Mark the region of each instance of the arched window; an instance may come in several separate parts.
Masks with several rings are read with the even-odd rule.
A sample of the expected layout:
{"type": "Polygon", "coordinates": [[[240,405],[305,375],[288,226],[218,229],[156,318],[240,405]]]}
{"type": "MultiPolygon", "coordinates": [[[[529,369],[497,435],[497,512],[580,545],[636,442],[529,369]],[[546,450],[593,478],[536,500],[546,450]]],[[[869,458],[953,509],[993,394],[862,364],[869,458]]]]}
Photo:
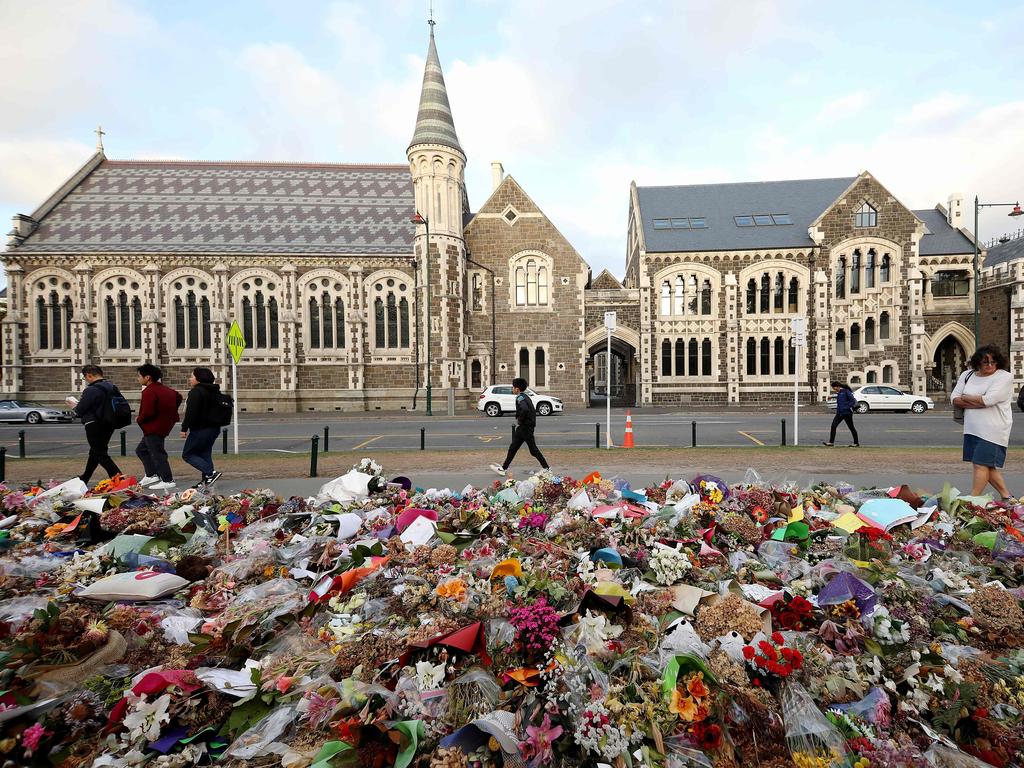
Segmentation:
{"type": "Polygon", "coordinates": [[[893,378],[893,366],[889,365],[885,365],[882,370],[882,379],[883,383],[894,383],[893,378]]]}
{"type": "Polygon", "coordinates": [[[685,372],[685,341],[682,339],[676,339],[674,347],[675,349],[675,376],[683,376],[685,372]]]}
{"type": "Polygon", "coordinates": [[[264,277],[259,274],[242,280],[236,289],[241,297],[240,305],[241,309],[243,335],[248,348],[256,350],[279,350],[280,343],[278,317],[279,313],[279,301],[277,297],[279,286],[274,279],[264,277]]]}
{"type": "Polygon", "coordinates": [[[890,316],[888,312],[882,312],[880,316],[879,331],[879,335],[881,339],[890,339],[890,316]]]}
{"type": "Polygon", "coordinates": [[[788,313],[793,314],[797,313],[799,310],[799,279],[796,277],[792,277],[789,282],[787,308],[788,313]]]}
{"type": "Polygon", "coordinates": [[[483,282],[483,276],[477,272],[473,272],[471,282],[471,303],[472,311],[482,311],[483,307],[483,295],[484,291],[483,282]]]}
{"type": "Polygon", "coordinates": [[[869,317],[865,319],[864,330],[864,341],[866,345],[871,345],[875,343],[875,322],[874,318],[869,317]]]}
{"type": "Polygon", "coordinates": [[[845,256],[841,256],[838,261],[835,277],[836,296],[839,300],[845,298],[846,292],[846,276],[847,262],[845,256]]]}
{"type": "Polygon", "coordinates": [[[699,346],[696,339],[690,339],[688,345],[688,366],[687,371],[688,375],[693,376],[698,375],[699,352],[699,346]]]}
{"type": "Polygon", "coordinates": [[[769,275],[766,273],[762,275],[761,282],[760,309],[760,313],[769,313],[770,303],[771,280],[769,275]]]}
{"type": "Polygon", "coordinates": [[[470,368],[471,388],[480,388],[482,385],[482,367],[479,360],[472,360],[470,368]]]}
{"type": "Polygon", "coordinates": [[[534,384],[538,387],[546,387],[546,357],[544,348],[537,348],[535,351],[535,371],[534,384]]]}
{"type": "Polygon", "coordinates": [[[701,292],[701,306],[700,311],[702,315],[710,315],[712,311],[711,306],[712,291],[711,282],[709,279],[704,279],[701,292]]]}
{"type": "Polygon", "coordinates": [[[774,298],[773,311],[778,312],[782,312],[783,310],[785,280],[782,272],[778,272],[775,278],[774,298]]]}
{"type": "Polygon", "coordinates": [[[668,316],[672,314],[672,290],[670,282],[667,280],[663,280],[661,287],[661,295],[660,314],[663,316],[668,316]]]}
{"type": "Polygon", "coordinates": [[[746,297],[746,314],[751,315],[756,313],[757,297],[757,282],[753,277],[747,282],[746,297]]]}
{"type": "Polygon", "coordinates": [[[34,309],[35,314],[34,321],[36,331],[34,339],[36,347],[40,352],[62,352],[71,350],[71,323],[73,312],[73,306],[70,294],[72,287],[71,283],[57,276],[50,276],[39,279],[30,285],[31,294],[35,294],[34,309]]]}
{"type": "Polygon", "coordinates": [[[861,254],[859,250],[854,250],[851,263],[850,286],[850,294],[860,294],[860,281],[861,259],[861,254]]]}
{"type": "Polygon", "coordinates": [[[754,376],[757,372],[757,347],[756,340],[751,337],[747,339],[746,360],[746,372],[748,376],[754,376]]]}
{"type": "Polygon", "coordinates": [[[771,346],[768,337],[761,338],[760,347],[760,375],[765,376],[770,375],[771,351],[771,346]]]}
{"type": "Polygon", "coordinates": [[[861,341],[860,324],[855,323],[851,326],[850,333],[850,351],[859,351],[861,347],[861,341]]]}
{"type": "Polygon", "coordinates": [[[175,351],[210,349],[212,345],[211,334],[211,315],[210,302],[207,294],[211,285],[203,278],[189,275],[177,278],[167,285],[167,294],[171,299],[174,318],[174,331],[168,340],[175,351]]]}
{"type": "Polygon", "coordinates": [[[527,307],[548,306],[550,298],[550,276],[548,267],[541,257],[528,255],[513,261],[512,267],[515,283],[515,297],[516,305],[520,307],[527,307]]]}
{"type": "Polygon", "coordinates": [[[866,371],[866,383],[871,384],[877,383],[877,372],[873,370],[866,371]]]}
{"type": "Polygon", "coordinates": [[[305,284],[304,291],[307,298],[306,305],[308,312],[306,320],[308,345],[311,350],[332,350],[343,349],[346,343],[344,326],[345,318],[343,294],[344,296],[345,285],[338,279],[325,276],[314,279],[305,284]]]}
{"type": "Polygon", "coordinates": [[[672,376],[672,344],[670,340],[666,339],[662,341],[661,368],[661,372],[662,376],[672,376]]]}
{"type": "Polygon", "coordinates": [[[873,289],[875,286],[876,252],[873,248],[868,250],[865,271],[865,289],[873,289]]]}
{"type": "Polygon", "coordinates": [[[537,304],[540,306],[547,306],[549,302],[549,285],[548,270],[546,266],[542,264],[538,267],[538,277],[537,281],[538,289],[538,294],[537,304]]]}
{"type": "Polygon", "coordinates": [[[695,276],[690,275],[687,281],[687,314],[696,315],[698,311],[698,300],[697,281],[695,276]]]}
{"type": "Polygon", "coordinates": [[[515,279],[516,301],[517,306],[527,306],[526,272],[525,266],[520,266],[515,269],[515,279]]]}
{"type": "Polygon", "coordinates": [[[777,376],[785,373],[785,343],[781,337],[776,337],[774,344],[774,372],[777,376]]]}
{"type": "MultiPolygon", "coordinates": [[[[370,282],[370,294],[373,298],[374,314],[374,332],[373,347],[377,349],[408,350],[410,346],[410,289],[406,279],[395,276],[383,276],[370,282]]],[[[338,326],[335,322],[336,334],[338,326]]]]}
{"type": "Polygon", "coordinates": [[[797,368],[796,359],[796,353],[797,349],[794,344],[790,343],[788,346],[788,372],[792,374],[796,372],[797,368]]]}
{"type": "Polygon", "coordinates": [[[538,265],[533,259],[527,261],[526,266],[527,294],[527,305],[534,306],[538,304],[538,265]]]}
{"type": "Polygon", "coordinates": [[[529,372],[529,350],[525,347],[521,347],[519,354],[519,377],[529,381],[530,377],[529,372]]]}
{"type": "Polygon", "coordinates": [[[891,279],[890,272],[891,267],[890,264],[890,255],[887,253],[882,255],[880,271],[880,282],[884,284],[889,283],[891,279]]]}
{"type": "Polygon", "coordinates": [[[865,201],[855,214],[855,227],[875,227],[877,224],[877,213],[875,209],[865,201]]]}
{"type": "Polygon", "coordinates": [[[107,350],[142,350],[142,303],[139,295],[142,289],[138,281],[126,276],[108,278],[100,286],[105,317],[106,345],[107,350]]]}
{"type": "Polygon", "coordinates": [[[701,372],[703,376],[708,376],[712,375],[712,343],[710,339],[705,339],[702,341],[701,358],[701,372]]]}
{"type": "Polygon", "coordinates": [[[838,357],[845,357],[847,353],[846,338],[846,334],[844,329],[840,329],[836,331],[835,338],[835,355],[838,357]]]}

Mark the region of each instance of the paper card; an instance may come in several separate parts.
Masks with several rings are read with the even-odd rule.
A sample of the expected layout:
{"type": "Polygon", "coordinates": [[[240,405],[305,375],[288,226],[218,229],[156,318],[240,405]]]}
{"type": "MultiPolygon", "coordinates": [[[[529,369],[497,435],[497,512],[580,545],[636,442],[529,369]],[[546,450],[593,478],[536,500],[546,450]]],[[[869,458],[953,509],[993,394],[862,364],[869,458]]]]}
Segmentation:
{"type": "Polygon", "coordinates": [[[928,507],[923,507],[918,510],[918,518],[910,523],[911,529],[915,530],[930,521],[937,509],[937,506],[932,506],[928,507]]]}
{"type": "Polygon", "coordinates": [[[790,511],[790,514],[788,519],[788,523],[792,523],[797,522],[804,520],[804,510],[802,505],[799,505],[790,511]]]}
{"type": "Polygon", "coordinates": [[[700,602],[717,594],[692,585],[678,585],[672,588],[674,595],[672,603],[672,607],[689,616],[693,616],[700,602]]]}
{"type": "Polygon", "coordinates": [[[107,499],[104,497],[92,497],[90,498],[81,498],[73,500],[73,505],[78,509],[87,512],[92,512],[99,515],[102,512],[107,499]]]}
{"type": "Polygon", "coordinates": [[[195,670],[196,677],[209,687],[221,693],[239,698],[243,698],[257,689],[251,678],[252,669],[258,666],[259,662],[249,659],[242,670],[237,671],[228,669],[201,667],[195,670]]]}
{"type": "Polygon", "coordinates": [[[862,520],[853,512],[846,512],[833,522],[833,526],[851,534],[866,526],[866,523],[862,520]]]}
{"type": "Polygon", "coordinates": [[[571,497],[567,504],[567,508],[577,510],[592,507],[592,502],[585,489],[581,489],[571,497]]]}
{"type": "Polygon", "coordinates": [[[864,520],[884,530],[888,530],[893,527],[916,519],[917,514],[912,506],[902,499],[884,498],[886,499],[871,499],[862,504],[857,514],[864,520]]]}
{"type": "Polygon", "coordinates": [[[400,534],[400,538],[406,545],[419,546],[427,543],[436,534],[436,527],[434,522],[427,517],[418,517],[400,534]]]}

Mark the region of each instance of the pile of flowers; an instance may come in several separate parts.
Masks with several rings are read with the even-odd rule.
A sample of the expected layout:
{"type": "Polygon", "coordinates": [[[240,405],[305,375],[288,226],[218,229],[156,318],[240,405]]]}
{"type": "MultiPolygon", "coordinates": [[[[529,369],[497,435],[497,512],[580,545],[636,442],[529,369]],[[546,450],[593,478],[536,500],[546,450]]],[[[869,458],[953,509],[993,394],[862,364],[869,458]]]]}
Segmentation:
{"type": "Polygon", "coordinates": [[[367,457],[312,498],[280,498],[266,489],[225,496],[193,491],[160,498],[123,476],[87,493],[74,482],[0,488],[0,503],[10,520],[0,543],[0,763],[27,767],[168,768],[214,764],[228,766],[478,768],[597,765],[655,768],[990,766],[1024,766],[1024,506],[963,497],[949,486],[934,493],[828,485],[729,484],[710,474],[664,481],[643,489],[593,473],[581,479],[543,473],[482,488],[422,490],[367,457]]]}

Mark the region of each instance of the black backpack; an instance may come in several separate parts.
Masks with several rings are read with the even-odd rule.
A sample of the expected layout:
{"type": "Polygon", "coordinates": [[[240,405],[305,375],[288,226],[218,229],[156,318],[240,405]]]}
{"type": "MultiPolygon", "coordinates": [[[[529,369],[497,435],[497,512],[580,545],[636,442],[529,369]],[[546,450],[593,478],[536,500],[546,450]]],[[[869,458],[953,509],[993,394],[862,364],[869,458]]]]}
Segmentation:
{"type": "Polygon", "coordinates": [[[234,407],[234,402],[231,396],[222,392],[209,393],[207,405],[207,419],[213,425],[223,427],[231,424],[234,407]]]}
{"type": "Polygon", "coordinates": [[[132,421],[132,409],[130,405],[116,386],[112,385],[109,395],[105,398],[104,403],[99,415],[99,420],[108,426],[118,430],[130,425],[132,421]]]}

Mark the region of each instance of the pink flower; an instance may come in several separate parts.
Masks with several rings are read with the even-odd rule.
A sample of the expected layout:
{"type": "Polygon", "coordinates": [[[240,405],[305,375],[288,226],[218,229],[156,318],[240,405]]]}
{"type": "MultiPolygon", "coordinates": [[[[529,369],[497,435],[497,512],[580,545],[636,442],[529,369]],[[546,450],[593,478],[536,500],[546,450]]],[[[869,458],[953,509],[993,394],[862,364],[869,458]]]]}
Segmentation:
{"type": "Polygon", "coordinates": [[[291,687],[294,681],[294,677],[282,676],[277,681],[275,687],[281,694],[285,694],[291,687]]]}
{"type": "Polygon", "coordinates": [[[527,726],[527,739],[519,745],[521,753],[525,759],[530,760],[531,767],[548,764],[553,761],[553,743],[562,733],[564,729],[560,726],[552,727],[549,714],[545,714],[541,726],[527,726]]]}
{"type": "Polygon", "coordinates": [[[52,735],[51,732],[45,730],[41,724],[36,722],[22,733],[22,743],[27,755],[31,755],[34,750],[38,748],[40,741],[46,736],[52,735]]]}

